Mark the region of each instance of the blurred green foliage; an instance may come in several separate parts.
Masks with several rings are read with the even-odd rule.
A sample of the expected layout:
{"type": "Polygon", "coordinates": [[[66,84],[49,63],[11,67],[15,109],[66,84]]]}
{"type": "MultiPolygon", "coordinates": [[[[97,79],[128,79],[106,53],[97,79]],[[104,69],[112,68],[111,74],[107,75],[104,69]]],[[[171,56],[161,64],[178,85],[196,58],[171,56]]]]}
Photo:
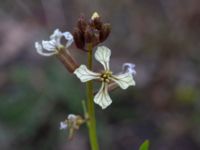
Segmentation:
{"type": "Polygon", "coordinates": [[[149,141],[147,140],[145,140],[141,145],[139,149],[140,150],[149,150],[149,141]]]}

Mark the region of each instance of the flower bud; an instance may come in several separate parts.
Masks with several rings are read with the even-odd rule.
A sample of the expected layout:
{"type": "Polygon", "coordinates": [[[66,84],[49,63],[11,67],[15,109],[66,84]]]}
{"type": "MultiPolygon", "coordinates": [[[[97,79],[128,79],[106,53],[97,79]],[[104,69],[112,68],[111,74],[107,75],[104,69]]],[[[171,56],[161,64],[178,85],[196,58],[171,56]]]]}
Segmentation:
{"type": "Polygon", "coordinates": [[[88,43],[92,43],[94,36],[94,34],[91,28],[89,27],[87,27],[85,31],[84,38],[85,36],[85,42],[88,43]]]}
{"type": "Polygon", "coordinates": [[[72,138],[77,130],[79,129],[82,124],[86,122],[86,120],[80,116],[79,115],[69,114],[66,120],[60,122],[60,128],[61,130],[66,129],[70,132],[69,133],[68,138],[71,139],[72,139],[72,138]]]}
{"type": "Polygon", "coordinates": [[[92,15],[91,20],[93,20],[100,17],[98,13],[96,12],[95,11],[92,15]]]}
{"type": "Polygon", "coordinates": [[[84,49],[85,45],[85,43],[84,34],[77,28],[75,28],[73,33],[75,44],[77,47],[77,48],[82,49],[84,49]]]}
{"type": "Polygon", "coordinates": [[[84,34],[86,44],[90,44],[89,43],[93,45],[94,46],[98,45],[99,43],[99,35],[98,31],[90,27],[88,27],[85,32],[85,36],[84,34]]]}
{"type": "Polygon", "coordinates": [[[100,30],[102,29],[103,22],[102,22],[100,17],[96,18],[95,19],[91,21],[91,27],[92,25],[95,29],[100,30]]]}
{"type": "Polygon", "coordinates": [[[84,33],[87,26],[87,22],[83,16],[81,16],[78,21],[77,24],[78,29],[83,33],[84,33]]]}
{"type": "Polygon", "coordinates": [[[100,41],[101,42],[102,42],[106,40],[109,35],[111,31],[111,25],[107,23],[105,23],[104,25],[103,23],[102,29],[100,31],[100,39],[99,37],[100,41]]]}
{"type": "Polygon", "coordinates": [[[78,48],[84,51],[88,52],[87,48],[88,49],[87,45],[89,44],[93,46],[91,47],[95,47],[96,46],[107,39],[108,35],[110,34],[111,28],[110,24],[104,23],[102,22],[101,18],[97,12],[94,12],[90,20],[88,21],[87,22],[83,16],[82,15],[79,19],[77,23],[77,27],[75,29],[73,34],[75,43],[77,48],[78,48]]]}

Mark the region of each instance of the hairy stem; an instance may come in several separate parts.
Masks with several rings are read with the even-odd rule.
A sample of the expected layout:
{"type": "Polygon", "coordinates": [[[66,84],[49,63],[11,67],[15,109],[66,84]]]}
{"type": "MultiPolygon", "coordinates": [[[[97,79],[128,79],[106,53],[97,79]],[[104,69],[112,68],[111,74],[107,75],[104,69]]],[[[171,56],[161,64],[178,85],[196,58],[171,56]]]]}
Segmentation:
{"type": "MultiPolygon", "coordinates": [[[[87,83],[87,99],[88,99],[87,103],[89,119],[88,130],[89,128],[89,135],[90,143],[92,150],[99,150],[98,141],[97,139],[96,126],[95,111],[93,97],[93,83],[94,82],[90,81],[88,82],[87,83]]],[[[93,50],[92,44],[88,44],[88,67],[91,71],[92,69],[92,48],[93,50]]]]}

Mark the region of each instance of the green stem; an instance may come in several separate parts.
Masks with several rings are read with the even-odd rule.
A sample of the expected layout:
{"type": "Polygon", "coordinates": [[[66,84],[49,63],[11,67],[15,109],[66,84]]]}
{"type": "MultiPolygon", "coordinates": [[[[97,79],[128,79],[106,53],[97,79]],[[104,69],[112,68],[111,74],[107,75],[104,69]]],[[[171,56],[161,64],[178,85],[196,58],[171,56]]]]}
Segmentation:
{"type": "MultiPolygon", "coordinates": [[[[95,113],[93,97],[93,83],[94,82],[90,81],[88,82],[87,83],[87,97],[88,101],[87,102],[89,118],[89,125],[88,123],[89,135],[90,143],[92,150],[99,150],[98,141],[97,141],[96,124],[95,113]]],[[[88,44],[88,67],[91,71],[92,69],[92,48],[93,50],[92,44],[88,44]]]]}

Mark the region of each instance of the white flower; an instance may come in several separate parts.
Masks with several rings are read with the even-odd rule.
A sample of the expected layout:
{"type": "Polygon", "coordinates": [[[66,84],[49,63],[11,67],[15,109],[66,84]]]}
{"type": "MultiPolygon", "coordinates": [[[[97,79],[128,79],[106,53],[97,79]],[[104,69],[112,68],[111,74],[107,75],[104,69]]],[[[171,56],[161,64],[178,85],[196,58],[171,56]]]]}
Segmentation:
{"type": "Polygon", "coordinates": [[[135,82],[131,73],[130,72],[126,72],[118,75],[113,75],[111,71],[110,72],[109,63],[111,54],[111,50],[104,46],[100,46],[102,47],[98,47],[96,53],[95,51],[95,56],[96,60],[100,62],[103,65],[104,69],[105,70],[99,73],[98,73],[88,70],[86,66],[84,65],[80,65],[80,67],[75,70],[74,73],[82,82],[86,82],[94,79],[98,79],[102,81],[102,84],[100,89],[94,98],[94,102],[102,107],[102,109],[104,109],[112,103],[112,101],[108,93],[108,84],[112,81],[116,82],[122,89],[126,89],[130,86],[134,86],[135,84],[135,82]]]}
{"type": "Polygon", "coordinates": [[[60,122],[60,130],[67,129],[68,126],[66,122],[64,121],[62,122],[60,122]]]}
{"type": "Polygon", "coordinates": [[[50,39],[49,41],[45,41],[43,40],[41,45],[39,42],[35,42],[35,47],[38,53],[43,56],[51,56],[58,53],[61,47],[65,47],[67,48],[72,44],[74,39],[73,38],[72,34],[70,32],[66,32],[62,33],[59,29],[56,29],[52,35],[51,34],[50,39]],[[64,37],[67,41],[66,46],[63,46],[61,43],[61,38],[64,37]]]}
{"type": "Polygon", "coordinates": [[[63,129],[67,129],[69,127],[77,128],[77,118],[79,117],[73,114],[69,114],[67,118],[67,120],[60,122],[60,129],[62,130],[63,129]]]}
{"type": "Polygon", "coordinates": [[[77,116],[73,114],[69,114],[67,118],[69,120],[72,122],[76,122],[75,121],[77,118],[77,116]]]}

